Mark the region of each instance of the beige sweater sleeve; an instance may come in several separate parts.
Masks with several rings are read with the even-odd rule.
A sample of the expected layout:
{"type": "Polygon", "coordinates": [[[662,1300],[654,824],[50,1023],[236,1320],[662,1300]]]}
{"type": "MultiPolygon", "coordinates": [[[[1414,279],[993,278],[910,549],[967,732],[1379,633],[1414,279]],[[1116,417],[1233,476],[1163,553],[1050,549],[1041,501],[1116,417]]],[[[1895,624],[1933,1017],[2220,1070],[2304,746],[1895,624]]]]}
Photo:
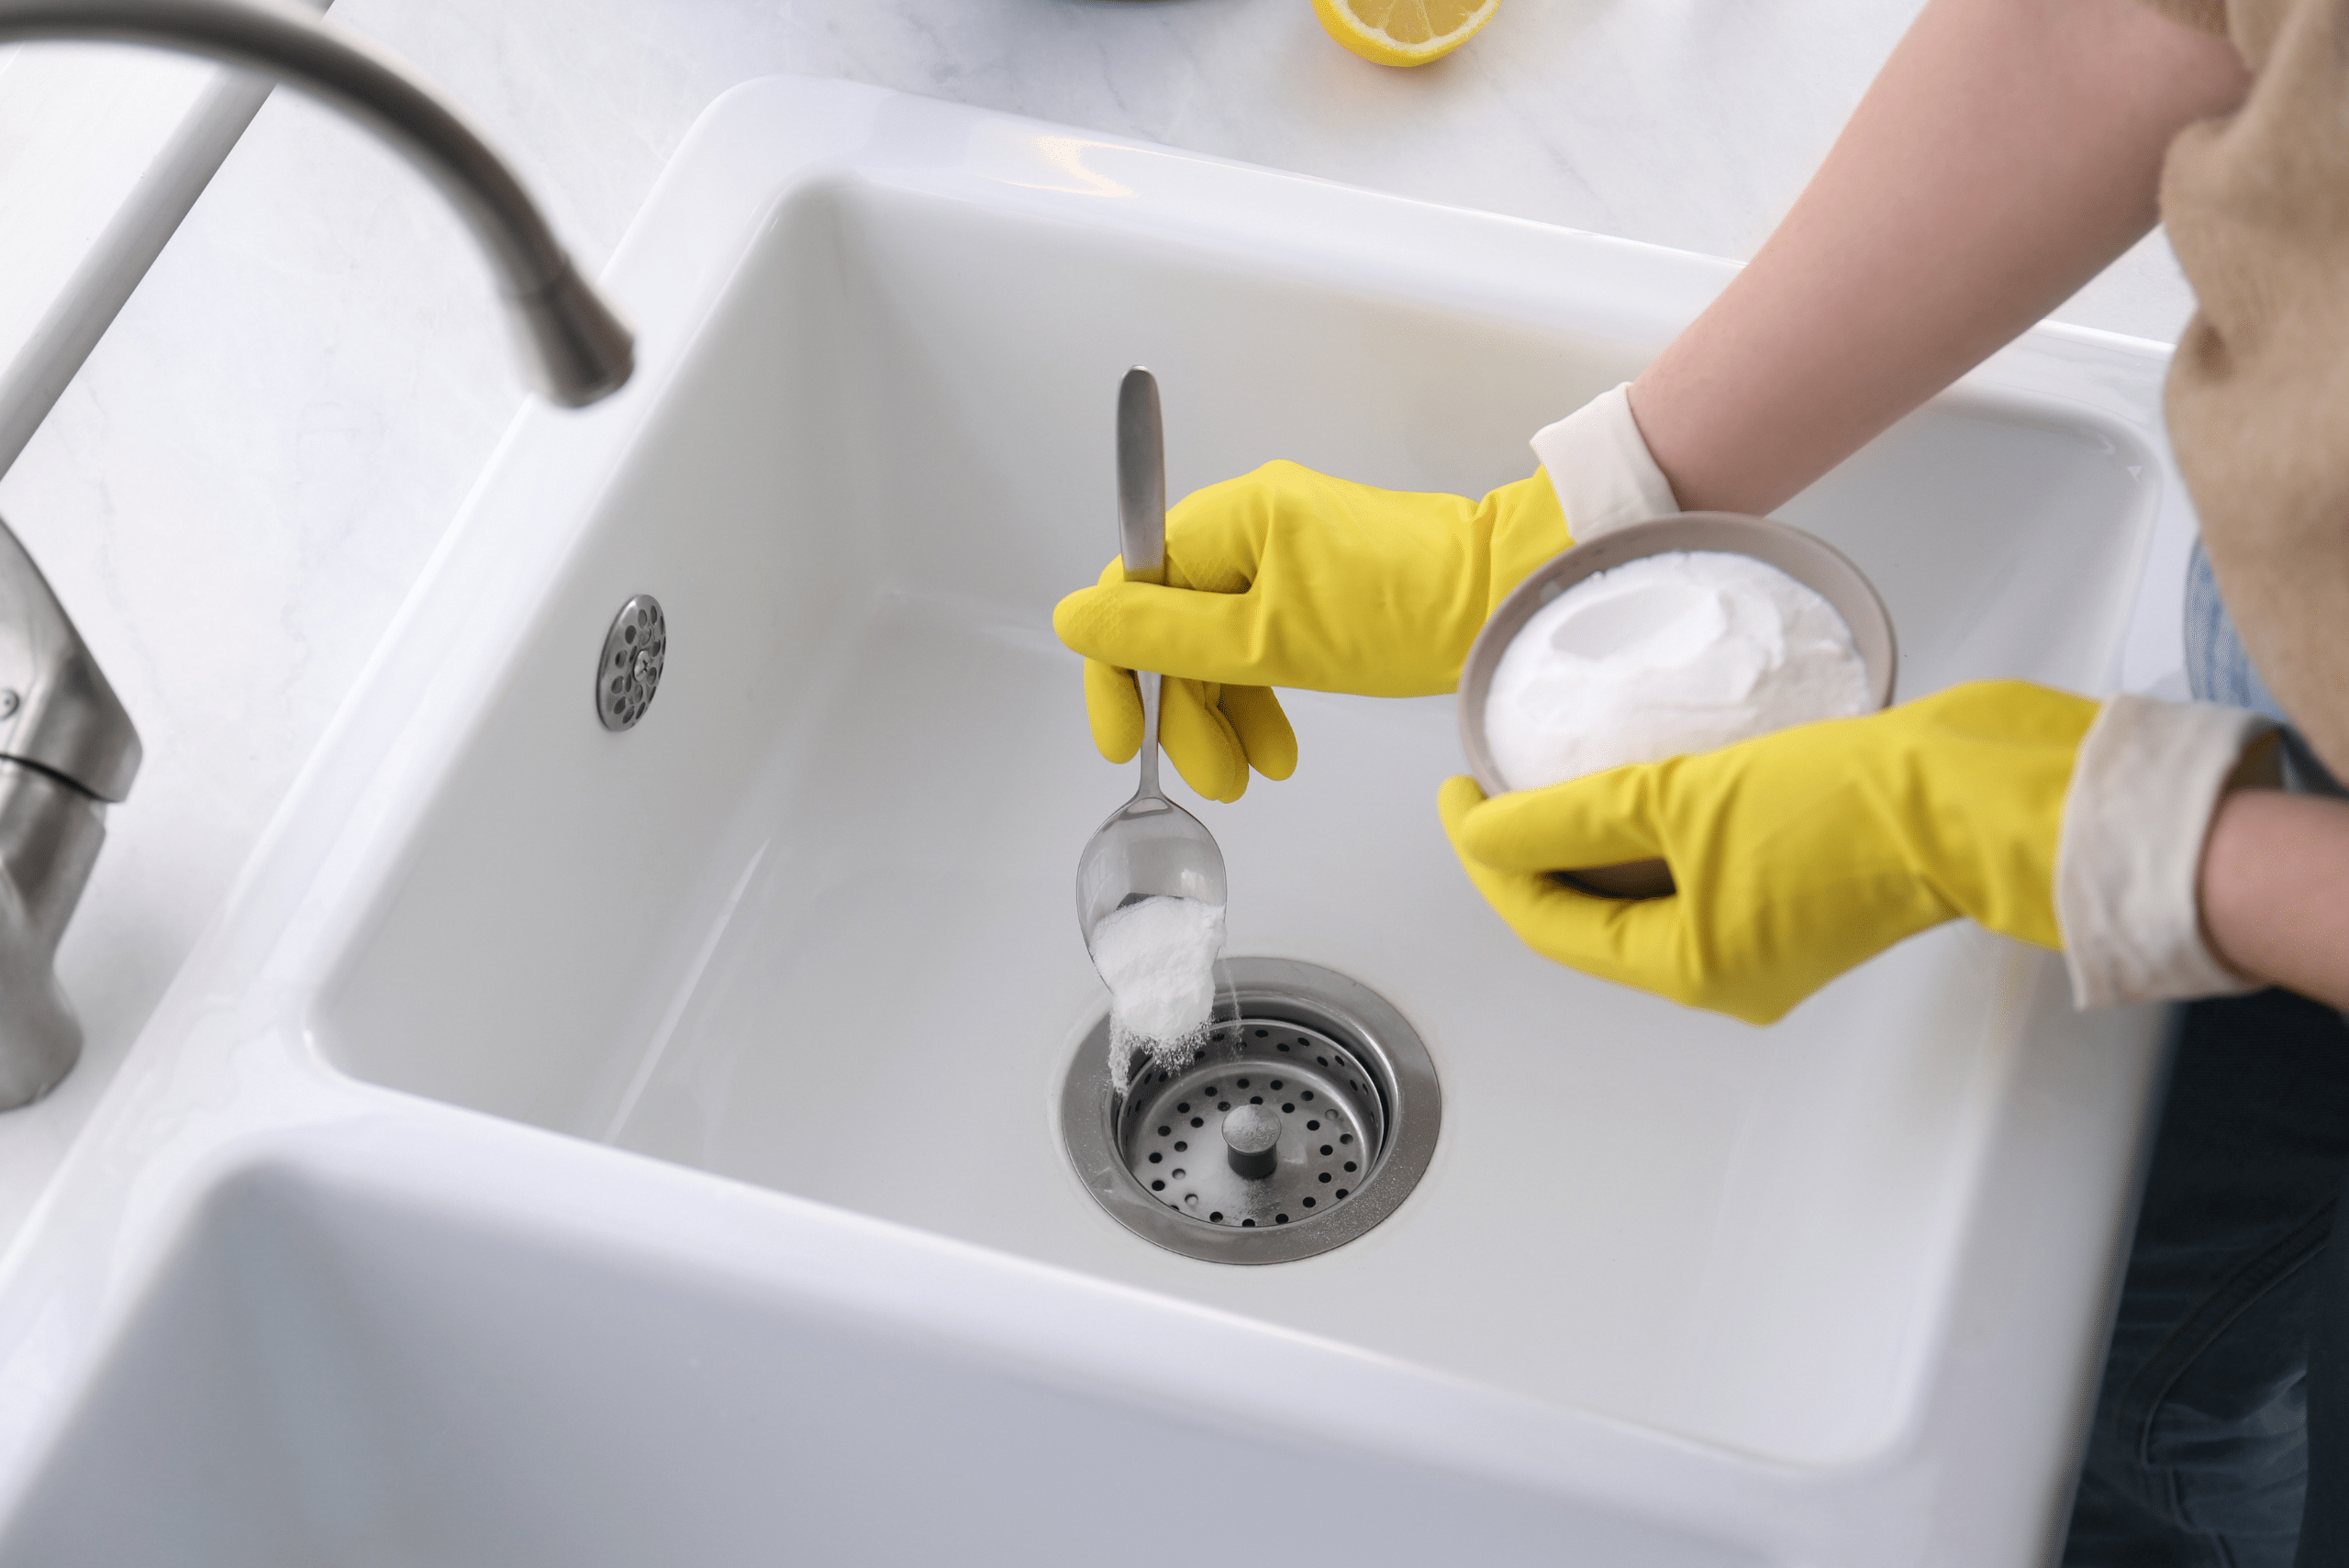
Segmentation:
{"type": "Polygon", "coordinates": [[[2349,776],[2349,0],[2235,0],[2226,8],[2231,37],[2254,73],[2247,102],[2235,115],[2192,125],[2172,143],[2161,188],[2164,222],[2200,306],[2179,343],[2166,391],[2171,434],[2224,602],[2264,681],[2335,775],[2349,776]]]}

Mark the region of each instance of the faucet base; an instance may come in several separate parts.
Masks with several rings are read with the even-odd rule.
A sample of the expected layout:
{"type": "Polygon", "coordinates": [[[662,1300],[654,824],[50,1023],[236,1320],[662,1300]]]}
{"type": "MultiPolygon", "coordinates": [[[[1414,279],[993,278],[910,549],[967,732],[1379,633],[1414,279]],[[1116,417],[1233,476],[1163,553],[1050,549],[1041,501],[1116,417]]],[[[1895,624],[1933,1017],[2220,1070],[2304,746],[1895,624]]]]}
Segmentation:
{"type": "Polygon", "coordinates": [[[104,836],[103,804],[39,769],[0,758],[0,1111],[36,1102],[57,1085],[77,1062],[83,1035],[54,972],[57,945],[96,859],[104,836]]]}

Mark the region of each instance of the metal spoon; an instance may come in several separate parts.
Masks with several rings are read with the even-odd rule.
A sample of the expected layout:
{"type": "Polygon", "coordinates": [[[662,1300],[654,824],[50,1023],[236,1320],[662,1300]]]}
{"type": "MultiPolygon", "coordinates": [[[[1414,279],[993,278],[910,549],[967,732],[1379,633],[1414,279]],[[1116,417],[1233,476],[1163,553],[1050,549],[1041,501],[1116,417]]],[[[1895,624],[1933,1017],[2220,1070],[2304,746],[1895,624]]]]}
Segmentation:
{"type": "MultiPolygon", "coordinates": [[[[1182,896],[1221,906],[1228,901],[1224,860],[1211,834],[1197,818],[1164,796],[1158,781],[1161,674],[1135,672],[1144,706],[1140,784],[1132,798],[1103,822],[1081,852],[1076,877],[1076,908],[1088,951],[1100,921],[1118,908],[1153,895],[1182,896]]],[[[1148,370],[1136,365],[1119,384],[1117,431],[1121,552],[1126,581],[1163,585],[1165,493],[1163,428],[1156,380],[1148,370]]]]}

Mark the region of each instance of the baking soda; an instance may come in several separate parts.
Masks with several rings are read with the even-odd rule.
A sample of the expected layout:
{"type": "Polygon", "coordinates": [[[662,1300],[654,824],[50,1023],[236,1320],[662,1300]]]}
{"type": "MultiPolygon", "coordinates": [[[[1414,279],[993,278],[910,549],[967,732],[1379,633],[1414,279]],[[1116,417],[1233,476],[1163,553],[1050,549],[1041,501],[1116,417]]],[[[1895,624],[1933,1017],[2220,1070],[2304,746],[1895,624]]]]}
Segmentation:
{"type": "Polygon", "coordinates": [[[1113,1090],[1121,1095],[1128,1088],[1133,1058],[1138,1051],[1147,1053],[1152,1070],[1169,1069],[1185,1064],[1205,1040],[1212,1016],[1215,991],[1214,964],[1224,942],[1225,906],[1186,897],[1158,895],[1123,906],[1098,921],[1088,942],[1097,967],[1111,993],[1110,1071],[1113,1090]]]}
{"type": "Polygon", "coordinates": [[[1531,617],[1513,639],[1496,669],[1485,707],[1486,736],[1496,767],[1512,790],[1538,788],[1609,768],[1707,751],[1795,724],[1864,714],[1872,706],[1865,668],[1845,623],[1823,597],[1776,568],[1737,552],[1684,551],[1637,559],[1574,584],[1531,617]]]}

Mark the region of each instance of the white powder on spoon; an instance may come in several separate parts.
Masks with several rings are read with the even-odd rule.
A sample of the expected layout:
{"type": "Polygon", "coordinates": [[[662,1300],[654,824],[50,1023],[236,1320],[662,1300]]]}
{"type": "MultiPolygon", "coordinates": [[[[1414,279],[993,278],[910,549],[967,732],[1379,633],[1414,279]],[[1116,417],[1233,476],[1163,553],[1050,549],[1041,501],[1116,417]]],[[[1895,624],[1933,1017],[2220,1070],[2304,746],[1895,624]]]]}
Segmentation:
{"type": "Polygon", "coordinates": [[[1872,705],[1865,664],[1842,619],[1822,596],[1767,563],[1733,552],[1681,551],[1634,560],[1575,584],[1529,619],[1505,651],[1489,686],[1484,716],[1486,740],[1498,773],[1513,790],[1538,788],[1613,767],[1711,750],[1791,725],[1866,713],[1872,705]]]}
{"type": "Polygon", "coordinates": [[[1186,897],[1159,895],[1127,904],[1102,918],[1095,927],[1088,944],[1096,965],[1111,993],[1110,1068],[1113,1091],[1122,1095],[1128,1087],[1132,1059],[1138,1051],[1148,1053],[1152,1067],[1170,1069],[1186,1061],[1206,1037],[1212,1016],[1215,991],[1214,964],[1224,942],[1225,907],[1186,897]]]}

